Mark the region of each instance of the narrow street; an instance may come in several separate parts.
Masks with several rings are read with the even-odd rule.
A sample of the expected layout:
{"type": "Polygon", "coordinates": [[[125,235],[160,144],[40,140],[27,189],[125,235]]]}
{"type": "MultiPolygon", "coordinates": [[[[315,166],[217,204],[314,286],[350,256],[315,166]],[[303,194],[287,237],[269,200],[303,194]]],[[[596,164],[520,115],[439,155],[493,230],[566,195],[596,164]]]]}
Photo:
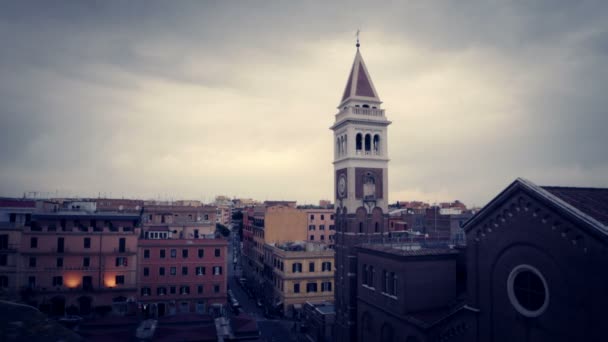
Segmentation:
{"type": "Polygon", "coordinates": [[[228,248],[229,254],[228,263],[228,281],[229,289],[231,290],[241,306],[242,311],[256,319],[261,333],[261,340],[268,341],[298,341],[296,334],[291,330],[295,322],[285,319],[268,319],[264,317],[263,308],[257,307],[255,298],[249,298],[247,294],[238,281],[241,275],[241,269],[240,264],[241,260],[240,249],[240,242],[237,234],[231,234],[228,248]],[[237,261],[235,270],[234,260],[237,261]]]}

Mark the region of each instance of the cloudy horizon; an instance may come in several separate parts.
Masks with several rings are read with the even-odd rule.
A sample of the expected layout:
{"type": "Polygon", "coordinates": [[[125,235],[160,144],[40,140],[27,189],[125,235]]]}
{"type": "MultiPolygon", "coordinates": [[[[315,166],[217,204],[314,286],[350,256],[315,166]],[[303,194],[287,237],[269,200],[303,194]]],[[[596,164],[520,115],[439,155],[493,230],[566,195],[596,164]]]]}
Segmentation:
{"type": "Polygon", "coordinates": [[[355,53],[355,31],[361,29],[361,52],[389,119],[389,200],[462,201],[469,206],[482,206],[519,176],[541,185],[608,187],[607,116],[608,4],[597,2],[541,1],[536,2],[448,1],[297,3],[273,2],[166,2],[140,1],[42,2],[18,1],[0,3],[0,196],[19,196],[30,191],[68,196],[182,199],[212,200],[215,195],[311,203],[333,198],[333,137],[330,131],[355,53]]]}

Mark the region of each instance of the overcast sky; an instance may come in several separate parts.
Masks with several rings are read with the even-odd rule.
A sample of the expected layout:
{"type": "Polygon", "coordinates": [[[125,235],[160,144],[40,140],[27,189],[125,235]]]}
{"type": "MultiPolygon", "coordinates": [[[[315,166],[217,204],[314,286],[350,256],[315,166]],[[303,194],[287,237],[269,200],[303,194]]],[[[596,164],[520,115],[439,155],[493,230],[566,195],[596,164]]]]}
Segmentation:
{"type": "Polygon", "coordinates": [[[361,52],[389,118],[389,201],[406,200],[444,201],[458,199],[469,205],[483,205],[519,176],[539,184],[608,187],[608,3],[573,1],[370,1],[358,2],[222,1],[198,2],[142,1],[2,1],[0,5],[0,195],[19,196],[28,191],[67,195],[211,200],[216,194],[261,199],[292,199],[311,204],[323,198],[333,199],[333,141],[331,127],[355,53],[355,31],[361,28],[361,52]]]}

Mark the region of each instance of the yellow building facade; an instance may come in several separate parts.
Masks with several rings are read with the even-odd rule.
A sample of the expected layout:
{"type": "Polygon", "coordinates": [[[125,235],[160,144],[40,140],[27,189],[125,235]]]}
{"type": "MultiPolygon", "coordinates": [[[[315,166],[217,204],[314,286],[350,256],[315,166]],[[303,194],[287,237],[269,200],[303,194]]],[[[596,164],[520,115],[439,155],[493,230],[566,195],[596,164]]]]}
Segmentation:
{"type": "Polygon", "coordinates": [[[268,303],[288,315],[294,314],[307,301],[334,301],[334,251],[325,244],[300,241],[291,243],[264,244],[264,262],[265,298],[268,303]]]}

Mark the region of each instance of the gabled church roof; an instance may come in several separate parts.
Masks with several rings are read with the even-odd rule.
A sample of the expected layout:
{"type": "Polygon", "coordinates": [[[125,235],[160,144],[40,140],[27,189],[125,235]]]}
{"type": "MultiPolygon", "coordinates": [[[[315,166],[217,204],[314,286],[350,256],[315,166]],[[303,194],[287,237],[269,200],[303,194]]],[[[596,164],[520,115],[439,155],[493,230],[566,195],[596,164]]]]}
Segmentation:
{"type": "Polygon", "coordinates": [[[358,48],[357,50],[350,74],[345,88],[341,103],[343,103],[349,99],[354,98],[361,100],[367,100],[371,102],[381,102],[376,91],[368,71],[358,48]]]}
{"type": "Polygon", "coordinates": [[[518,178],[492,200],[474,216],[464,224],[463,229],[467,232],[479,222],[496,210],[516,192],[520,190],[542,202],[560,213],[577,221],[597,236],[608,238],[608,188],[586,188],[539,186],[525,179],[518,178]]]}

